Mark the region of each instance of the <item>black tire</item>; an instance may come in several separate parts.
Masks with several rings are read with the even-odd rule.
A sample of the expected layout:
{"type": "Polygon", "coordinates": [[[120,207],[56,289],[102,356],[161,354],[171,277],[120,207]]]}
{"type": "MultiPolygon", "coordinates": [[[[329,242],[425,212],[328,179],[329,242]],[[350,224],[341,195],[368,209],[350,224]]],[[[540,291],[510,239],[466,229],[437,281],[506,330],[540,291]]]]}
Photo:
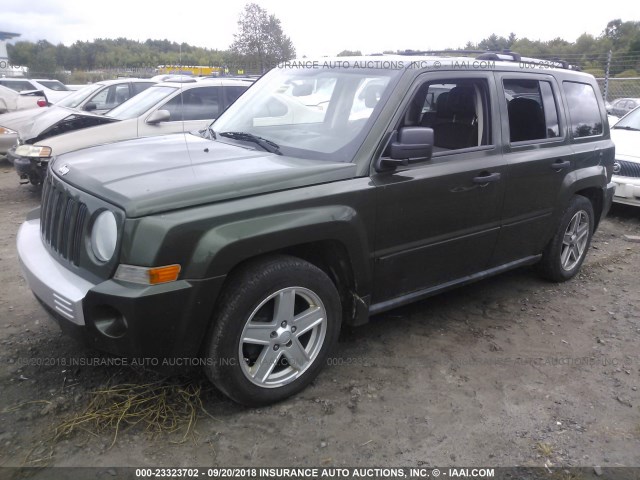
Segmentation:
{"type": "Polygon", "coordinates": [[[574,277],[580,269],[588,251],[594,229],[594,216],[592,204],[587,198],[575,194],[571,199],[567,208],[561,218],[556,231],[544,250],[542,258],[538,266],[540,274],[546,279],[556,282],[564,282],[574,277]],[[576,226],[584,230],[571,236],[572,222],[576,222],[576,226]]]}
{"type": "Polygon", "coordinates": [[[339,295],[333,282],[322,270],[303,260],[293,257],[278,255],[251,262],[241,267],[231,275],[218,302],[206,352],[207,360],[206,373],[214,385],[234,401],[249,406],[261,406],[280,401],[303,390],[317,375],[325,364],[328,355],[337,342],[341,324],[341,307],[339,295]],[[249,336],[270,343],[262,345],[240,340],[249,336]],[[270,371],[268,365],[275,365],[270,371]],[[301,311],[307,316],[302,318],[301,311]]]}

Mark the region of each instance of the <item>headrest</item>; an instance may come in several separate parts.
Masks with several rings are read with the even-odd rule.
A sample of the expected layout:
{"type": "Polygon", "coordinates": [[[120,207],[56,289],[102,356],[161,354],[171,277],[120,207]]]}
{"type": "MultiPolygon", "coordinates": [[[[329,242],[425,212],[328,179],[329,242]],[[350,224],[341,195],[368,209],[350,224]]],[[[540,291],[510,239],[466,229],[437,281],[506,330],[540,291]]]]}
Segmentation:
{"type": "Polygon", "coordinates": [[[475,113],[475,92],[473,86],[457,86],[450,90],[448,97],[448,106],[451,111],[457,114],[471,114],[475,113]]]}

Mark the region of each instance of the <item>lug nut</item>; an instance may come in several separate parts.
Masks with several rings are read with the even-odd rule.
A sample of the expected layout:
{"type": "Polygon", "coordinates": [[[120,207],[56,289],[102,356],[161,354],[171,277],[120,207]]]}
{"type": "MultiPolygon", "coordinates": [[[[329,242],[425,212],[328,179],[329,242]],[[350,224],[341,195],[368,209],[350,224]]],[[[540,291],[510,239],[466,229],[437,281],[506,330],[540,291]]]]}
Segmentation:
{"type": "Polygon", "coordinates": [[[291,332],[293,333],[298,329],[294,326],[291,327],[291,332]]]}
{"type": "Polygon", "coordinates": [[[274,351],[275,351],[279,350],[280,346],[277,344],[273,346],[274,351]]]}
{"type": "Polygon", "coordinates": [[[277,335],[278,334],[274,331],[272,331],[270,335],[271,338],[275,338],[277,335]]]}
{"type": "Polygon", "coordinates": [[[285,328],[287,326],[287,322],[285,321],[284,321],[281,323],[281,327],[285,328]]]}

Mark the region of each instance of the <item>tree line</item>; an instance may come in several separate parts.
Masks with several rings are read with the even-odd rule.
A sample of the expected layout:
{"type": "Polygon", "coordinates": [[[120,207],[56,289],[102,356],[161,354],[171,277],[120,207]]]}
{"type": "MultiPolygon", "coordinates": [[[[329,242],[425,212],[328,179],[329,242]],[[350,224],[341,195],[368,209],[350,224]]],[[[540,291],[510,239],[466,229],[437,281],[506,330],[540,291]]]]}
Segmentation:
{"type": "MultiPolygon", "coordinates": [[[[238,33],[234,35],[234,42],[226,49],[215,49],[199,47],[167,40],[148,40],[141,42],[124,38],[78,41],[69,46],[61,44],[54,45],[44,39],[36,42],[21,41],[8,45],[9,60],[12,64],[26,66],[33,72],[53,74],[63,71],[89,71],[108,68],[132,69],[153,68],[159,65],[233,66],[234,70],[243,69],[247,73],[262,73],[277,63],[295,58],[295,48],[290,38],[284,34],[280,20],[256,4],[251,3],[246,5],[238,20],[238,33]]],[[[610,72],[612,76],[640,76],[640,22],[616,20],[609,21],[600,35],[583,34],[573,43],[560,38],[544,41],[519,38],[513,32],[507,38],[493,34],[477,43],[467,42],[461,50],[490,50],[497,51],[508,49],[526,56],[564,59],[597,76],[604,76],[608,56],[611,51],[610,72]]],[[[361,51],[343,50],[337,56],[360,55],[361,51]]],[[[391,50],[381,53],[399,53],[391,50]]]]}

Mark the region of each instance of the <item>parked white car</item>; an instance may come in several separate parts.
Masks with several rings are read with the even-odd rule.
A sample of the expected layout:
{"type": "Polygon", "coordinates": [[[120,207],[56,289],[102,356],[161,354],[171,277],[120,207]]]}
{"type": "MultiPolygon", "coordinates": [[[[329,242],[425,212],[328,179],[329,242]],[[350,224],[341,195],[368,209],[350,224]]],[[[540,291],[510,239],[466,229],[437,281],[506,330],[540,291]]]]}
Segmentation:
{"type": "Polygon", "coordinates": [[[153,86],[104,115],[80,112],[70,112],[55,124],[39,124],[35,122],[28,128],[19,130],[18,146],[9,150],[8,157],[14,164],[21,179],[38,185],[44,177],[48,162],[52,156],[92,146],[141,137],[155,136],[204,129],[249,87],[250,83],[237,80],[212,79],[207,81],[186,83],[176,82],[165,82],[153,86]]]}
{"type": "MultiPolygon", "coordinates": [[[[44,97],[33,92],[25,93],[20,93],[6,87],[0,86],[0,114],[22,110],[38,108],[47,106],[47,102],[44,97]]],[[[0,124],[3,117],[0,116],[0,124]]]]}
{"type": "Polygon", "coordinates": [[[0,78],[0,85],[11,89],[18,92],[27,91],[39,90],[43,92],[48,102],[52,104],[56,103],[70,94],[71,90],[67,88],[64,84],[57,80],[53,79],[38,79],[16,78],[0,78]]]}
{"type": "Polygon", "coordinates": [[[612,180],[616,185],[613,201],[631,205],[640,206],[640,106],[618,121],[611,129],[611,137],[615,144],[615,160],[612,180]]]}
{"type": "MultiPolygon", "coordinates": [[[[25,132],[35,130],[41,133],[50,128],[79,111],[90,111],[95,114],[100,113],[105,113],[155,84],[155,82],[145,79],[131,79],[127,78],[100,82],[86,86],[80,90],[73,92],[53,106],[39,111],[33,110],[20,111],[0,116],[0,155],[5,155],[11,147],[16,146],[19,131],[25,132]]],[[[88,118],[75,118],[76,125],[68,123],[64,126],[67,130],[76,129],[80,126],[89,127],[103,122],[88,118]]],[[[35,103],[37,99],[0,86],[0,113],[2,104],[2,90],[6,90],[11,98],[16,96],[31,99],[27,102],[35,103]]],[[[44,98],[40,96],[38,105],[29,104],[29,108],[36,106],[48,106],[44,98]]],[[[32,138],[22,135],[28,140],[32,138]]]]}

